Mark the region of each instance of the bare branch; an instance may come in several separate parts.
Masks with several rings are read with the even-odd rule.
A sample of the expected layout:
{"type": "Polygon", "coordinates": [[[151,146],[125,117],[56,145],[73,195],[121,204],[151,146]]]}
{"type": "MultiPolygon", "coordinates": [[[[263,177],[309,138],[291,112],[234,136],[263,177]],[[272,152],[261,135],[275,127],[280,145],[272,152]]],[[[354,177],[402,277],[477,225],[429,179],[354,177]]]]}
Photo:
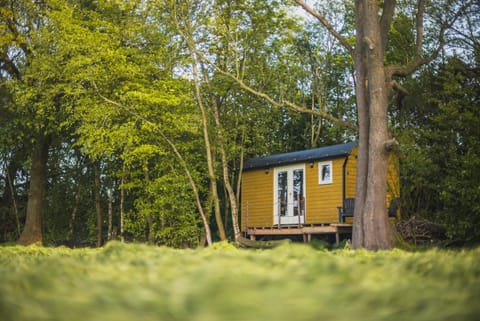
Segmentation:
{"type": "Polygon", "coordinates": [[[248,85],[242,80],[227,72],[226,72],[215,66],[214,65],[215,70],[220,73],[230,78],[236,82],[240,87],[255,95],[264,99],[274,106],[277,107],[281,107],[286,106],[297,111],[304,113],[316,115],[323,118],[336,124],[353,130],[357,130],[356,126],[350,122],[339,119],[325,112],[317,110],[312,110],[302,106],[296,104],[287,100],[283,100],[281,103],[277,101],[265,93],[256,90],[248,85]]]}
{"type": "Polygon", "coordinates": [[[400,84],[395,80],[392,80],[390,83],[391,88],[392,88],[401,93],[405,95],[409,95],[409,92],[400,84]]]}
{"type": "MultiPolygon", "coordinates": [[[[417,35],[417,57],[406,65],[394,65],[387,67],[385,72],[387,80],[391,80],[393,76],[407,76],[421,66],[434,60],[439,54],[445,45],[445,34],[447,30],[451,29],[457,20],[468,8],[474,4],[475,0],[470,0],[462,5],[449,20],[441,25],[438,37],[438,44],[434,51],[429,56],[425,57],[421,54],[421,43],[423,36],[417,35]]],[[[417,20],[417,32],[422,31],[423,33],[423,21],[420,26],[417,20]]],[[[418,4],[424,6],[424,0],[418,0],[418,4]]],[[[422,18],[423,16],[423,9],[419,8],[417,15],[418,20],[418,12],[422,12],[422,18]]]]}
{"type": "Polygon", "coordinates": [[[383,4],[382,13],[382,15],[380,21],[381,40],[382,42],[382,50],[385,50],[387,43],[388,36],[390,28],[390,26],[392,22],[395,10],[396,4],[396,0],[385,0],[383,4]]]}
{"type": "Polygon", "coordinates": [[[423,41],[423,24],[425,5],[425,0],[418,0],[417,4],[416,23],[416,53],[417,57],[422,55],[423,41]]]}
{"type": "Polygon", "coordinates": [[[318,20],[319,20],[322,25],[327,28],[327,29],[345,48],[350,54],[353,58],[354,54],[354,49],[347,41],[344,37],[337,32],[331,24],[327,21],[325,17],[320,14],[302,0],[295,0],[303,9],[318,20]]]}
{"type": "Polygon", "coordinates": [[[424,57],[418,56],[414,60],[410,61],[407,65],[392,65],[385,68],[386,77],[387,81],[391,80],[393,76],[399,76],[404,77],[412,73],[419,67],[432,61],[438,54],[438,50],[428,57],[424,57]]]}

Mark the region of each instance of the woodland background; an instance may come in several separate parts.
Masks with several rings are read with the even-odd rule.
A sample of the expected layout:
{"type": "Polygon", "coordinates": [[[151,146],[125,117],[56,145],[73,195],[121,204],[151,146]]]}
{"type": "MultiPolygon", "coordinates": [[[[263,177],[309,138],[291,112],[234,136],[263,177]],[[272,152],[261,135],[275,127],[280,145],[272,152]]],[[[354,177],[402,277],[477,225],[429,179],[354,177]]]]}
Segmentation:
{"type": "MultiPolygon", "coordinates": [[[[43,244],[68,246],[100,245],[113,238],[179,247],[193,247],[206,243],[205,226],[211,228],[213,241],[233,237],[232,198],[239,200],[242,163],[251,157],[340,143],[356,139],[356,130],[336,124],[320,114],[328,114],[336,119],[356,123],[352,59],[329,33],[300,12],[294,3],[270,0],[262,1],[186,1],[1,0],[0,16],[0,242],[14,242],[23,232],[27,210],[40,212],[43,244]],[[302,107],[300,111],[280,102],[288,100],[302,107]]],[[[449,239],[477,243],[480,239],[480,7],[471,5],[445,34],[445,46],[436,59],[408,76],[397,80],[405,90],[392,95],[388,113],[390,130],[399,142],[402,218],[420,217],[444,226],[449,239]]],[[[415,16],[408,1],[399,1],[391,28],[386,58],[391,63],[405,64],[413,57],[415,50],[415,16]]],[[[329,1],[316,6],[350,42],[355,43],[352,1],[329,1]]],[[[439,30],[444,17],[461,5],[462,1],[429,1],[425,29],[439,30]]],[[[434,49],[435,38],[423,41],[434,49]]]]}

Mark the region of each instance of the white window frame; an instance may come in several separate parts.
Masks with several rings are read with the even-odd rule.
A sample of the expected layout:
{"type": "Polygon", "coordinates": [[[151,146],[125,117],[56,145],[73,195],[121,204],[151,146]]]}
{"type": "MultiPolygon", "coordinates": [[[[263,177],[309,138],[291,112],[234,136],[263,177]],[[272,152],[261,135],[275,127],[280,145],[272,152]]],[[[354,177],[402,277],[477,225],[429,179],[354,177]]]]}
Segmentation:
{"type": "Polygon", "coordinates": [[[332,161],[325,161],[323,162],[318,162],[318,179],[319,185],[333,184],[333,166],[332,161]],[[325,178],[324,178],[322,174],[323,170],[325,167],[329,168],[329,177],[325,178]]]}

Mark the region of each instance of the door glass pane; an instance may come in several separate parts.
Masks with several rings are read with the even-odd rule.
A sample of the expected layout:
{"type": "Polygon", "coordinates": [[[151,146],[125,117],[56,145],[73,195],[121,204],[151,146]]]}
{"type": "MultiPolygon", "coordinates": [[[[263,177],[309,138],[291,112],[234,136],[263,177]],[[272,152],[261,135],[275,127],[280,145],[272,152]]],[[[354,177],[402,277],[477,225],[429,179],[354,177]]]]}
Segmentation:
{"type": "Polygon", "coordinates": [[[280,171],[282,172],[278,172],[278,189],[277,187],[278,195],[278,207],[280,216],[284,216],[287,214],[288,196],[288,172],[286,171],[280,171]]]}
{"type": "Polygon", "coordinates": [[[303,193],[304,195],[303,188],[303,170],[301,169],[297,169],[293,170],[293,214],[294,216],[303,215],[304,206],[303,205],[303,193]]]}

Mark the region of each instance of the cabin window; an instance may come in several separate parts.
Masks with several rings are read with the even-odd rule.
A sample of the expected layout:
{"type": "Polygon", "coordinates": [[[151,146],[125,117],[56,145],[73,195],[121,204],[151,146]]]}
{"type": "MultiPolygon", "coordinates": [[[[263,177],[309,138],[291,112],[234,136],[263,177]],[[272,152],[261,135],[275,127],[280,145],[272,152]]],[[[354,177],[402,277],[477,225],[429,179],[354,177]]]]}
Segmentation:
{"type": "Polygon", "coordinates": [[[328,161],[326,162],[320,162],[318,163],[319,175],[319,184],[331,184],[333,181],[333,172],[332,161],[328,161]]]}

